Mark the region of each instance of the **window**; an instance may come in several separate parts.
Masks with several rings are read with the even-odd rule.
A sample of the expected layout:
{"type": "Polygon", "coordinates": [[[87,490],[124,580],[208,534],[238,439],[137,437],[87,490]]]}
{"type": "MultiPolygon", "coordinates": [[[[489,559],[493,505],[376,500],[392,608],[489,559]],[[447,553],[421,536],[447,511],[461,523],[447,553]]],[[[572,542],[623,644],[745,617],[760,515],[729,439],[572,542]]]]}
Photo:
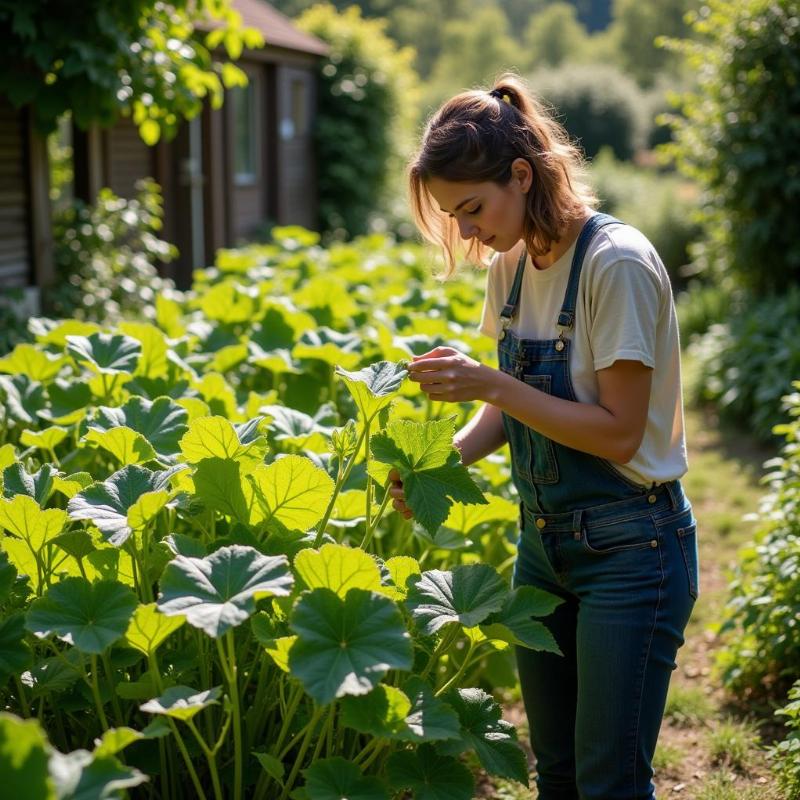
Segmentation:
{"type": "Polygon", "coordinates": [[[250,75],[250,81],[246,87],[237,87],[231,91],[231,98],[233,105],[234,133],[234,180],[237,185],[248,185],[256,182],[258,167],[258,123],[256,93],[255,89],[257,81],[250,75]]]}

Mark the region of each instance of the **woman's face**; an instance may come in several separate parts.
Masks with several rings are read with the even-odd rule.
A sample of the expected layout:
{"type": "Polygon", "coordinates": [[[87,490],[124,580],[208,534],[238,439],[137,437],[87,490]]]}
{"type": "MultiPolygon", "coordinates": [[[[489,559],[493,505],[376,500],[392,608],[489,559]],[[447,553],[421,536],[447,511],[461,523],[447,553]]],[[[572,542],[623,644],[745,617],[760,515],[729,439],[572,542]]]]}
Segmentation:
{"type": "Polygon", "coordinates": [[[532,169],[526,160],[519,158],[512,163],[512,178],[504,187],[490,181],[474,183],[448,181],[434,176],[426,184],[428,190],[443,212],[456,221],[463,239],[476,238],[496,251],[506,252],[512,249],[522,237],[527,193],[531,185],[532,169]]]}

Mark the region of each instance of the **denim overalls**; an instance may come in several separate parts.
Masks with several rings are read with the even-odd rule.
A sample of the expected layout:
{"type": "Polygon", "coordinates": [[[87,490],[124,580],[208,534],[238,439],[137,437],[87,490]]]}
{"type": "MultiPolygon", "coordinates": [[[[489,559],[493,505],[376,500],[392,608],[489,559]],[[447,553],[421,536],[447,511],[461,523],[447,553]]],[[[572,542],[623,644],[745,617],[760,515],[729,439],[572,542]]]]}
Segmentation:
{"type": "MultiPolygon", "coordinates": [[[[537,765],[539,800],[654,800],[651,763],[663,713],[670,676],[698,590],[696,523],[678,480],[647,488],[631,482],[608,461],[553,442],[505,413],[502,420],[511,451],[513,480],[521,498],[521,528],[513,577],[513,586],[534,585],[560,596],[564,602],[545,620],[564,656],[516,647],[517,666],[537,765]]],[[[501,370],[549,394],[575,401],[569,366],[577,294],[583,259],[592,236],[603,226],[621,222],[598,213],[586,223],[577,240],[565,297],[558,319],[558,338],[547,340],[520,339],[508,327],[517,310],[526,254],[522,254],[506,305],[501,312],[498,355],[501,370]]]]}

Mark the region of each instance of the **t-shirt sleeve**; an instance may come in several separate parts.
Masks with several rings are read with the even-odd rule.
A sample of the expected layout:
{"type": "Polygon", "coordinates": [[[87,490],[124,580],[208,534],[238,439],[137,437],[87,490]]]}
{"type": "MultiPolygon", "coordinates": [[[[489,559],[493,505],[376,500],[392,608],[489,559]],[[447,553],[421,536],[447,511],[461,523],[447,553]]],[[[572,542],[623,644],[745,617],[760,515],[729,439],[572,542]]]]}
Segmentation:
{"type": "Polygon", "coordinates": [[[497,307],[496,289],[494,277],[495,275],[495,265],[498,255],[494,256],[490,266],[487,270],[486,284],[483,309],[480,324],[480,332],[493,339],[497,339],[499,310],[497,307]]]}
{"type": "Polygon", "coordinates": [[[656,335],[662,292],[658,276],[649,265],[636,259],[624,258],[613,261],[598,273],[596,286],[593,293],[590,332],[594,369],[598,370],[610,367],[617,359],[638,360],[652,369],[655,365],[656,335]]]}

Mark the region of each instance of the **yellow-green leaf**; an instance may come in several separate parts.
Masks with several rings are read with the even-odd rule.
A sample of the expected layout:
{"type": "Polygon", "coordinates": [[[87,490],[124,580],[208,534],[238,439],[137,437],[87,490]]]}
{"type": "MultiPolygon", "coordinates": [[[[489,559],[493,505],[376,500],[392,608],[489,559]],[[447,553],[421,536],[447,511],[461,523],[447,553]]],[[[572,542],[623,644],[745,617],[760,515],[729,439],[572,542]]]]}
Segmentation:
{"type": "Polygon", "coordinates": [[[103,448],[113,455],[122,465],[140,464],[157,458],[156,453],[145,437],[141,434],[125,426],[122,426],[105,431],[94,428],[90,428],[81,440],[91,443],[103,448]]]}
{"type": "Polygon", "coordinates": [[[159,646],[175,631],[185,623],[185,617],[181,615],[168,616],[158,611],[156,603],[139,605],[136,609],[125,633],[125,642],[148,656],[154,653],[159,646]]]}
{"type": "Polygon", "coordinates": [[[358,588],[377,592],[381,587],[379,568],[374,559],[363,550],[342,545],[329,543],[322,546],[320,550],[306,549],[300,551],[294,559],[294,569],[309,589],[322,588],[329,588],[343,598],[351,588],[358,588]]]}

